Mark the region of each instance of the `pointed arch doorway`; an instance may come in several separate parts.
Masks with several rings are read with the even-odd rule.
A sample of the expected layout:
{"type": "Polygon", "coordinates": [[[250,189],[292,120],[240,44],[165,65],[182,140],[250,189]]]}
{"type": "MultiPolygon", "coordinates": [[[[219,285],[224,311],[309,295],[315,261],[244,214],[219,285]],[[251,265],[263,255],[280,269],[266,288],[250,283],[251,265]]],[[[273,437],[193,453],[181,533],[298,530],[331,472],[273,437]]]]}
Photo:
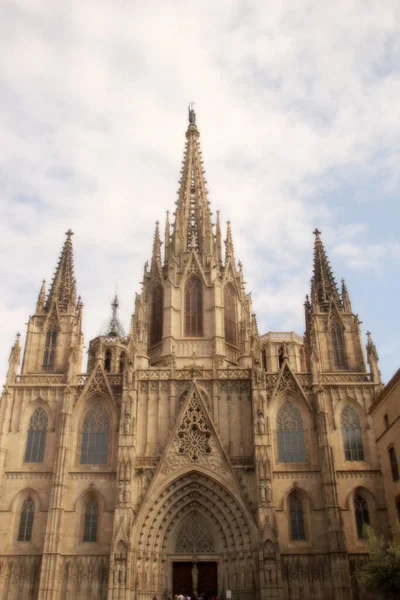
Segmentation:
{"type": "Polygon", "coordinates": [[[203,593],[208,597],[216,596],[218,592],[218,556],[216,552],[216,543],[212,531],[211,525],[207,520],[198,510],[194,509],[186,516],[181,524],[177,529],[174,553],[171,557],[172,561],[172,586],[173,594],[183,594],[187,596],[203,593]]]}

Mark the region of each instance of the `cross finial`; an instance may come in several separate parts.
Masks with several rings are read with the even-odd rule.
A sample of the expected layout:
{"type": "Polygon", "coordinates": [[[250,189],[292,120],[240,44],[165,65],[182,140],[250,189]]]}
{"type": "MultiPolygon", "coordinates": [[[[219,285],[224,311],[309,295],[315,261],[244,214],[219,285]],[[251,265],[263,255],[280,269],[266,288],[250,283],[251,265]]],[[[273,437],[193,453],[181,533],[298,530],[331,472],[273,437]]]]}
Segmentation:
{"type": "Polygon", "coordinates": [[[313,232],[313,233],[316,237],[316,241],[317,240],[321,239],[319,237],[321,233],[321,231],[316,228],[313,232]]]}
{"type": "Polygon", "coordinates": [[[72,237],[73,233],[73,232],[70,228],[66,233],[68,239],[70,239],[72,237]]]}

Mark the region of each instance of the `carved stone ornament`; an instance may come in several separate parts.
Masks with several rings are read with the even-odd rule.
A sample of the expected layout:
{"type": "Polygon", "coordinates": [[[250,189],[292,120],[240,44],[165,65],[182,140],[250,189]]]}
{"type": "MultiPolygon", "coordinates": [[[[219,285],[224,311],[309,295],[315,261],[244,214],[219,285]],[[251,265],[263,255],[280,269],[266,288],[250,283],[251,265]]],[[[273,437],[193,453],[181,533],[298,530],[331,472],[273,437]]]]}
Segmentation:
{"type": "Polygon", "coordinates": [[[187,465],[194,464],[198,464],[220,472],[226,472],[227,467],[226,462],[214,436],[207,417],[205,413],[197,391],[193,391],[184,413],[182,417],[177,431],[169,449],[162,470],[163,474],[167,474],[172,470],[187,465]]]}
{"type": "Polygon", "coordinates": [[[184,554],[209,553],[215,552],[214,541],[210,534],[196,512],[189,515],[179,534],[176,544],[175,552],[184,554]]]}

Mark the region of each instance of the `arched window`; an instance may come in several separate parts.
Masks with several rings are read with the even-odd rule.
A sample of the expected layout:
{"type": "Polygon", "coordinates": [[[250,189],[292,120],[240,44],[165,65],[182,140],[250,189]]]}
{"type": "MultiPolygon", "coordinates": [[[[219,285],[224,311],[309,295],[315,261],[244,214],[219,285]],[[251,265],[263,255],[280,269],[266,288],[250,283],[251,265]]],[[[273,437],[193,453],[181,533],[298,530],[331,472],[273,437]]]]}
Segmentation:
{"type": "Polygon", "coordinates": [[[287,401],[282,407],[278,413],[277,424],[278,454],[278,461],[281,463],[306,463],[305,439],[302,419],[300,413],[291,402],[287,401]]]}
{"type": "Polygon", "coordinates": [[[395,448],[394,446],[390,446],[388,450],[389,454],[389,458],[392,476],[393,481],[397,481],[399,478],[399,472],[397,458],[395,448]]]}
{"type": "Polygon", "coordinates": [[[125,360],[125,352],[121,352],[119,359],[119,371],[121,374],[124,370],[125,360]]]}
{"type": "Polygon", "coordinates": [[[106,372],[110,372],[111,370],[111,350],[109,349],[107,349],[105,353],[104,368],[104,369],[106,372]]]}
{"type": "Polygon", "coordinates": [[[55,324],[49,326],[46,334],[45,345],[42,368],[46,371],[52,371],[54,368],[55,356],[57,339],[58,331],[55,324]]]}
{"type": "Polygon", "coordinates": [[[90,409],[84,420],[83,426],[81,448],[81,456],[80,463],[92,465],[106,465],[108,461],[109,432],[110,428],[109,422],[109,418],[107,413],[100,404],[97,404],[90,409]]]}
{"type": "Polygon", "coordinates": [[[342,370],[346,370],[347,368],[345,353],[345,346],[344,341],[343,328],[336,315],[332,315],[330,323],[330,334],[333,354],[334,362],[335,369],[342,370]]]}
{"type": "Polygon", "coordinates": [[[300,494],[295,491],[290,494],[289,499],[290,530],[290,539],[294,541],[306,540],[305,524],[303,504],[300,494]]]}
{"type": "Polygon", "coordinates": [[[364,459],[363,448],[362,443],[360,421],[356,411],[351,406],[347,405],[342,411],[341,420],[342,433],[345,452],[345,461],[363,461],[364,459]]]}
{"type": "Polygon", "coordinates": [[[231,284],[227,284],[224,288],[224,318],[225,338],[226,342],[237,345],[237,335],[236,312],[236,295],[233,287],[231,284]]]}
{"type": "Polygon", "coordinates": [[[370,525],[368,506],[367,502],[359,492],[356,492],[354,499],[355,516],[357,529],[357,534],[359,539],[364,539],[365,535],[363,529],[364,525],[370,525]]]}
{"type": "Polygon", "coordinates": [[[152,292],[151,311],[150,345],[152,346],[161,342],[162,338],[163,330],[163,289],[160,283],[154,287],[152,292]]]}
{"type": "Polygon", "coordinates": [[[42,463],[44,458],[46,435],[48,424],[48,418],[46,413],[42,408],[38,407],[31,416],[29,423],[28,435],[26,447],[25,458],[25,463],[42,463]]]}
{"type": "Polygon", "coordinates": [[[34,518],[34,514],[35,508],[34,501],[30,497],[25,499],[22,505],[20,519],[18,534],[18,542],[27,542],[31,541],[34,518]]]}
{"type": "Polygon", "coordinates": [[[185,337],[201,337],[203,334],[203,313],[202,290],[202,284],[199,278],[195,276],[188,278],[185,289],[185,337]]]}
{"type": "Polygon", "coordinates": [[[278,356],[279,368],[280,370],[283,364],[284,358],[284,347],[282,346],[280,346],[278,350],[278,356]]]}
{"type": "Polygon", "coordinates": [[[95,500],[91,499],[86,502],[85,507],[84,519],[83,538],[82,542],[97,542],[98,528],[98,519],[99,515],[98,506],[95,500]]]}

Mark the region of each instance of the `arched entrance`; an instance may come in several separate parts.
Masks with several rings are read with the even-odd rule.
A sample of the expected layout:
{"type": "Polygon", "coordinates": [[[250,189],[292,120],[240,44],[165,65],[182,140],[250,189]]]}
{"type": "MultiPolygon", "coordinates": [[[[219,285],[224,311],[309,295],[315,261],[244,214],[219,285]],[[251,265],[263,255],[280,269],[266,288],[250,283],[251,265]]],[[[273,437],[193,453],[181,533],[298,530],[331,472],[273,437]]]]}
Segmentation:
{"type": "Polygon", "coordinates": [[[164,485],[152,502],[148,501],[132,532],[135,547],[134,576],[136,599],[152,593],[162,598],[172,598],[174,593],[184,593],[192,595],[197,582],[197,591],[212,594],[222,594],[228,589],[235,593],[235,597],[247,598],[254,597],[257,577],[257,533],[255,524],[242,498],[235,494],[213,475],[198,469],[182,474],[164,485]],[[180,586],[186,589],[175,589],[180,586]]]}

